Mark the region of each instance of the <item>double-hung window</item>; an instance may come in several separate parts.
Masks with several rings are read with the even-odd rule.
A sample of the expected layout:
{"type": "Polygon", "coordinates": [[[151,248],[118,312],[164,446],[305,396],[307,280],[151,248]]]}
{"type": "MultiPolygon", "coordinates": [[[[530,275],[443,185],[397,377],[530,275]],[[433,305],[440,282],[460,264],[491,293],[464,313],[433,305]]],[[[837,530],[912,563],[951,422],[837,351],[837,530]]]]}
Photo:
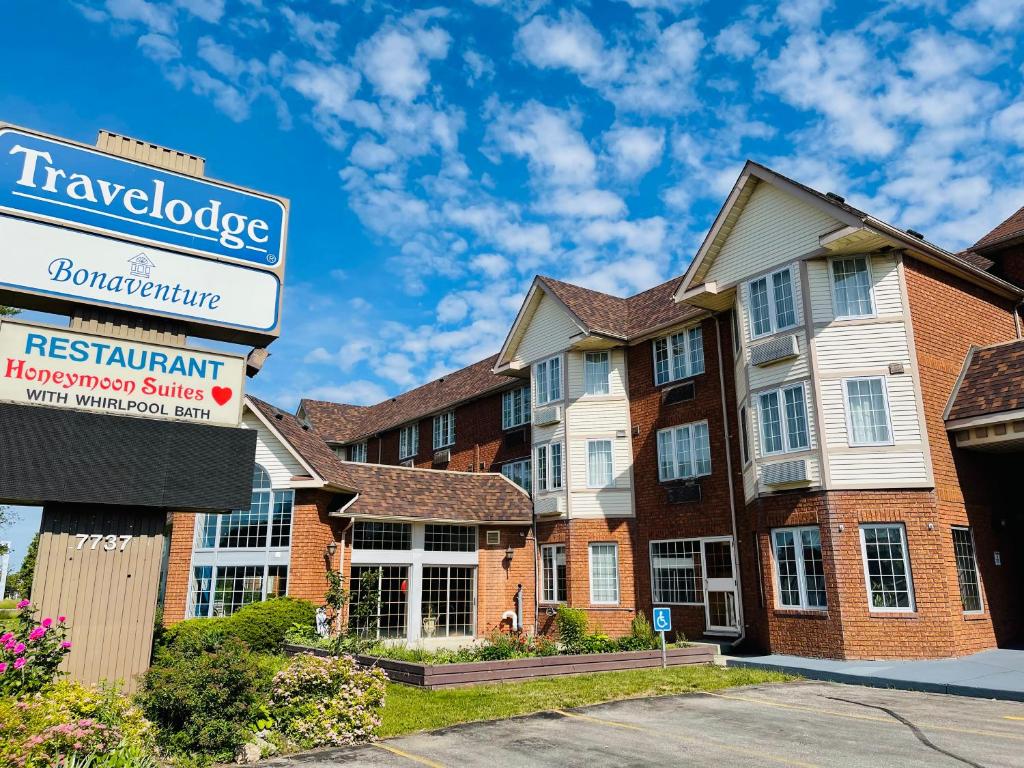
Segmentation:
{"type": "Polygon", "coordinates": [[[672,335],[654,340],[653,345],[655,384],[658,385],[696,375],[704,372],[704,353],[701,327],[698,325],[672,335]]]}
{"type": "Polygon", "coordinates": [[[827,603],[819,527],[809,527],[776,529],[772,533],[772,539],[776,570],[778,605],[785,608],[822,609],[827,608],[827,603]]]}
{"type": "Polygon", "coordinates": [[[614,543],[590,543],[589,548],[590,599],[592,604],[617,604],[619,600],[618,545],[614,543]]]}
{"type": "Polygon", "coordinates": [[[664,481],[691,478],[711,474],[711,464],[708,428],[707,422],[699,422],[660,430],[657,434],[659,480],[664,481]]]}
{"type": "Polygon", "coordinates": [[[567,593],[566,574],[565,546],[561,544],[555,545],[545,545],[541,547],[542,571],[541,588],[542,586],[541,602],[548,603],[556,603],[565,602],[567,593]]]}
{"type": "Polygon", "coordinates": [[[877,445],[887,445],[892,443],[892,432],[885,383],[882,377],[861,378],[847,379],[843,381],[847,417],[849,445],[854,446],[877,445]]]}
{"type": "Polygon", "coordinates": [[[536,394],[536,404],[541,405],[562,400],[561,388],[562,384],[561,369],[561,356],[555,356],[534,365],[534,390],[536,394]]]}
{"type": "Polygon", "coordinates": [[[964,613],[978,613],[983,611],[983,604],[978,573],[974,541],[972,531],[966,527],[952,527],[952,533],[959,588],[964,613]]]}
{"type": "Polygon", "coordinates": [[[806,407],[805,387],[802,383],[758,395],[762,452],[767,455],[796,451],[808,448],[809,442],[806,407]]]}
{"type": "Polygon", "coordinates": [[[535,450],[536,464],[536,487],[539,492],[558,490],[563,487],[563,472],[562,443],[553,443],[537,446],[535,450]]]}
{"type": "Polygon", "coordinates": [[[588,352],[584,354],[585,394],[590,395],[607,395],[610,391],[610,355],[609,352],[588,352]]]}
{"type": "Polygon", "coordinates": [[[348,460],[354,462],[367,463],[367,443],[364,441],[362,442],[350,445],[348,451],[348,460]]]}
{"type": "Polygon", "coordinates": [[[701,570],[701,543],[699,539],[656,541],[650,543],[652,579],[652,600],[654,604],[703,604],[703,586],[701,570]]]}
{"type": "Polygon", "coordinates": [[[835,317],[839,319],[871,317],[875,314],[872,300],[870,271],[867,258],[863,256],[832,259],[831,267],[835,317]]]}
{"type": "Polygon", "coordinates": [[[797,322],[795,307],[792,269],[788,267],[752,281],[748,285],[749,298],[748,303],[751,337],[756,338],[793,327],[797,322]]]}
{"type": "Polygon", "coordinates": [[[455,411],[451,411],[435,416],[433,420],[433,446],[434,450],[450,446],[455,443],[455,411]]]}
{"type": "Polygon", "coordinates": [[[399,458],[402,460],[414,457],[418,454],[419,446],[419,424],[415,423],[401,428],[399,436],[399,458]]]}
{"type": "Polygon", "coordinates": [[[612,450],[612,441],[607,439],[600,439],[596,440],[588,440],[586,444],[587,450],[587,488],[603,488],[612,486],[614,482],[614,474],[612,450]]]}
{"type": "Polygon", "coordinates": [[[530,389],[528,386],[504,392],[502,396],[502,429],[507,430],[520,426],[529,422],[530,418],[530,389]]]}
{"type": "Polygon", "coordinates": [[[529,493],[531,490],[531,463],[529,458],[516,461],[508,462],[501,466],[501,473],[510,480],[520,486],[529,493]]]}
{"type": "Polygon", "coordinates": [[[913,586],[906,543],[906,534],[903,524],[865,524],[860,528],[866,583],[870,610],[881,612],[912,612],[914,608],[913,586]]]}

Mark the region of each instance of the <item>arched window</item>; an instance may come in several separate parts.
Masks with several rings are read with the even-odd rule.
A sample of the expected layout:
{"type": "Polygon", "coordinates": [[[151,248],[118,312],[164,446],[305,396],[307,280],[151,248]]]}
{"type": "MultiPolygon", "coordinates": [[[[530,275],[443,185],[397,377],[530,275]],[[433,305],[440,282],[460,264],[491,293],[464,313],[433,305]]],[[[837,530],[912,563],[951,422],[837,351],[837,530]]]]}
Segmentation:
{"type": "Polygon", "coordinates": [[[291,518],[294,494],[292,490],[272,491],[270,474],[261,465],[257,464],[253,468],[251,500],[249,509],[235,511],[229,514],[205,514],[197,539],[197,547],[205,549],[256,549],[286,547],[290,544],[291,518]]]}

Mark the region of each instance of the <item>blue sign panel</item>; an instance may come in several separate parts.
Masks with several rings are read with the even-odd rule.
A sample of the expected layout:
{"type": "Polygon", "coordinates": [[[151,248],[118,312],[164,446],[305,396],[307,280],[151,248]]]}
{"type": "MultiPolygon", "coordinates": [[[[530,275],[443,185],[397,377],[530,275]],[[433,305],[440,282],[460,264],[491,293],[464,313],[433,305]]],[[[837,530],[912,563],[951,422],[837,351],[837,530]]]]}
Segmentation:
{"type": "Polygon", "coordinates": [[[669,607],[653,607],[653,629],[658,632],[667,632],[671,631],[671,612],[669,607]]]}
{"type": "Polygon", "coordinates": [[[277,199],[214,182],[159,169],[58,140],[47,139],[12,127],[0,128],[0,209],[14,215],[58,223],[74,228],[150,243],[170,250],[231,259],[268,270],[280,271],[286,239],[286,206],[277,199]]]}

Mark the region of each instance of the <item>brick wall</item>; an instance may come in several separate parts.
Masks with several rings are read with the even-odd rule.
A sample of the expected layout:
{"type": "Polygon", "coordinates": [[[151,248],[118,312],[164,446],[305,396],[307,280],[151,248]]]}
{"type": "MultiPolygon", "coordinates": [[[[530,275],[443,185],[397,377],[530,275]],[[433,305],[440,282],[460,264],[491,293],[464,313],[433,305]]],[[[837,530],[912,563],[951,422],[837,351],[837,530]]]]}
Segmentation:
{"type": "Polygon", "coordinates": [[[499,629],[510,629],[510,622],[501,618],[502,613],[516,608],[515,595],[519,584],[523,585],[523,622],[525,631],[532,634],[535,630],[534,617],[534,543],[530,527],[505,527],[482,524],[479,529],[479,560],[477,580],[477,635],[486,636],[499,629]],[[500,544],[493,546],[486,545],[486,534],[488,530],[500,530],[500,544]],[[510,563],[506,558],[506,549],[511,546],[514,553],[510,563]]]}
{"type": "MultiPolygon", "coordinates": [[[[327,546],[331,541],[340,541],[340,532],[348,521],[328,518],[327,508],[330,495],[323,492],[310,490],[300,490],[296,492],[293,514],[288,591],[290,596],[311,601],[318,604],[322,603],[327,589],[327,564],[324,555],[327,546]]],[[[336,553],[332,567],[337,567],[341,555],[336,553]]]]}
{"type": "Polygon", "coordinates": [[[164,598],[163,622],[166,627],[184,620],[189,586],[191,557],[197,515],[193,513],[174,512],[172,516],[170,541],[164,598]]]}

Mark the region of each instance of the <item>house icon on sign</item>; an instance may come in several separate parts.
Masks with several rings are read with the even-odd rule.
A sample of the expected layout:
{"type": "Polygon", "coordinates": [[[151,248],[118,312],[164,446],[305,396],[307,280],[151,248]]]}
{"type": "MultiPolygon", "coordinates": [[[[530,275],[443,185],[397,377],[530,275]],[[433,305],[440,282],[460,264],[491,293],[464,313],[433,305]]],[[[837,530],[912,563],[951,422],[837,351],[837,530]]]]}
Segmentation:
{"type": "Polygon", "coordinates": [[[140,253],[127,261],[131,266],[131,275],[144,278],[149,278],[151,270],[155,265],[150,258],[143,253],[140,253]]]}

